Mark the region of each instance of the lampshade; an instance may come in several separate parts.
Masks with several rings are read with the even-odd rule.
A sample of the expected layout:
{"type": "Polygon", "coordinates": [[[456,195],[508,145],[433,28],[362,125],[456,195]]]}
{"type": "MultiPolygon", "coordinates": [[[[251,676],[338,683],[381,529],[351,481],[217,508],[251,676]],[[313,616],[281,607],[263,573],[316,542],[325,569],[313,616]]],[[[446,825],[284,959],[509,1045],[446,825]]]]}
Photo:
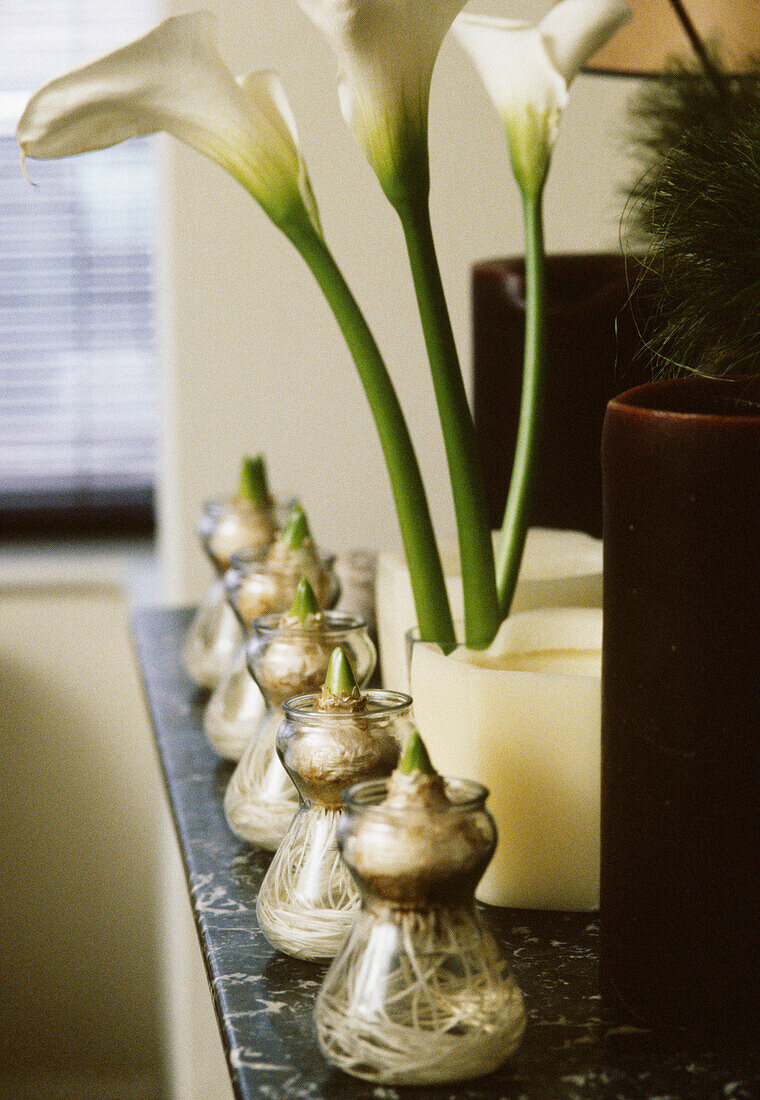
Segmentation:
{"type": "MultiPolygon", "coordinates": [[[[628,0],[635,17],[597,53],[586,67],[587,72],[614,72],[635,75],[655,74],[662,71],[673,57],[692,57],[693,52],[681,22],[669,0],[628,0]]],[[[683,0],[683,7],[702,41],[708,45],[719,47],[722,64],[728,71],[747,72],[753,67],[750,62],[751,55],[760,53],[760,0],[683,0]]]]}

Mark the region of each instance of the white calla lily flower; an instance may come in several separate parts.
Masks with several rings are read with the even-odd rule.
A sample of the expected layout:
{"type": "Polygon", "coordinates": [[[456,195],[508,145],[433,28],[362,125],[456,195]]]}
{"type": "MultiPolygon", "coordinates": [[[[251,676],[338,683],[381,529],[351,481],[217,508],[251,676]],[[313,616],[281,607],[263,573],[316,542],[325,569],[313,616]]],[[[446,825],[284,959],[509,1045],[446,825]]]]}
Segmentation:
{"type": "Polygon", "coordinates": [[[315,201],[300,152],[294,119],[277,74],[262,72],[236,79],[221,59],[216,46],[216,18],[208,12],[197,12],[168,19],[143,37],[91,63],[58,78],[41,88],[30,100],[18,124],[17,135],[23,156],[41,159],[64,157],[111,146],[134,137],[165,131],[216,161],[246,188],[280,229],[307,221],[321,234],[315,201]]]}
{"type": "Polygon", "coordinates": [[[560,0],[536,26],[508,19],[462,14],[454,22],[454,32],[476,66],[490,97],[501,114],[507,133],[514,172],[522,191],[534,194],[541,188],[545,180],[562,113],[567,104],[569,85],[582,67],[633,14],[624,0],[560,0]]]}
{"type": "Polygon", "coordinates": [[[418,172],[422,163],[427,173],[427,129],[429,96],[433,70],[442,42],[466,0],[298,0],[301,8],[328,40],[339,62],[338,82],[341,110],[390,198],[397,177],[408,166],[418,172]]]}

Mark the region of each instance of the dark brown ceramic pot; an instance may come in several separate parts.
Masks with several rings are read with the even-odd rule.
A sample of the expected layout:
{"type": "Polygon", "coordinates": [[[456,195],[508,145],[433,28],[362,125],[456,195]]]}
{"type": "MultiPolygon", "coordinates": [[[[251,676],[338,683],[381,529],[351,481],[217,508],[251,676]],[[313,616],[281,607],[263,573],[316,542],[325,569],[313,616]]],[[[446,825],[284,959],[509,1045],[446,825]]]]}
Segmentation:
{"type": "MultiPolygon", "coordinates": [[[[637,282],[641,270],[635,260],[614,254],[550,255],[546,265],[547,318],[547,351],[543,414],[538,441],[538,472],[529,514],[532,525],[583,530],[599,538],[602,526],[602,497],[599,455],[604,414],[608,399],[633,386],[651,380],[651,365],[638,358],[640,307],[631,305],[631,289],[637,282]]],[[[474,417],[492,527],[501,527],[514,452],[521,396],[525,323],[525,265],[521,257],[479,262],[472,269],[474,417]]]]}
{"type": "Polygon", "coordinates": [[[760,381],[690,378],[642,385],[609,402],[603,433],[604,507],[604,604],[602,750],[601,982],[607,1005],[619,1016],[644,1025],[678,1026],[715,1035],[757,1034],[760,1020],[760,381]]]}

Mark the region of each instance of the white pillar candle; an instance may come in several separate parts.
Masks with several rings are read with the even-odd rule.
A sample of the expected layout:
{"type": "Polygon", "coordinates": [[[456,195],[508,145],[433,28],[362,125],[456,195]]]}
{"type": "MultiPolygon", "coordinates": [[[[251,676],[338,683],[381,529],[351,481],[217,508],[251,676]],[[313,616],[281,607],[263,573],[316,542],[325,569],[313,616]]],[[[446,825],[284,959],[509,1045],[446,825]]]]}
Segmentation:
{"type": "MultiPolygon", "coordinates": [[[[516,613],[542,607],[602,607],[602,542],[581,532],[535,528],[530,528],[512,609],[516,613]]],[[[408,569],[403,557],[386,553],[379,556],[376,583],[376,609],[380,664],[384,686],[389,689],[407,691],[409,686],[405,636],[408,630],[416,626],[416,617],[408,569]]],[[[455,623],[464,619],[461,575],[456,544],[449,542],[442,545],[441,554],[450,604],[455,623]]]]}
{"type": "Polygon", "coordinates": [[[492,647],[479,653],[460,647],[447,658],[436,645],[417,643],[412,651],[411,684],[415,717],[436,769],[446,775],[477,780],[490,788],[488,806],[496,821],[499,837],[496,853],[478,889],[478,900],[508,907],[591,911],[599,906],[599,815],[600,793],[601,609],[552,609],[525,612],[506,619],[492,647]]]}

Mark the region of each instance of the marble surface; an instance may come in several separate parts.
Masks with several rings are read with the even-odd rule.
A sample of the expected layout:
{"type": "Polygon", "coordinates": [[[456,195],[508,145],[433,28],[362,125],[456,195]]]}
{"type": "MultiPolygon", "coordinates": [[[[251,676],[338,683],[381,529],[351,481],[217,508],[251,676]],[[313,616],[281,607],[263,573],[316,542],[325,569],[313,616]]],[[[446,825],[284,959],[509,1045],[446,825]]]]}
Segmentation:
{"type": "Polygon", "coordinates": [[[192,613],[186,609],[149,609],[136,612],[133,622],[135,642],[202,947],[236,1096],[269,1100],[396,1100],[407,1096],[416,1100],[555,1100],[614,1100],[717,1097],[735,1100],[760,1096],[760,1049],[707,1049],[676,1036],[659,1035],[607,1021],[597,985],[598,916],[487,909],[489,920],[503,944],[525,997],[530,1022],[523,1046],[512,1063],[485,1079],[448,1087],[410,1089],[379,1087],[346,1076],[325,1063],[317,1046],[312,1023],[313,1000],[327,966],[294,960],[272,949],[256,926],[255,895],[270,857],[241,843],[227,829],[221,802],[233,766],[219,760],[205,741],[201,723],[206,696],[194,688],[180,667],[179,650],[192,613]]]}

